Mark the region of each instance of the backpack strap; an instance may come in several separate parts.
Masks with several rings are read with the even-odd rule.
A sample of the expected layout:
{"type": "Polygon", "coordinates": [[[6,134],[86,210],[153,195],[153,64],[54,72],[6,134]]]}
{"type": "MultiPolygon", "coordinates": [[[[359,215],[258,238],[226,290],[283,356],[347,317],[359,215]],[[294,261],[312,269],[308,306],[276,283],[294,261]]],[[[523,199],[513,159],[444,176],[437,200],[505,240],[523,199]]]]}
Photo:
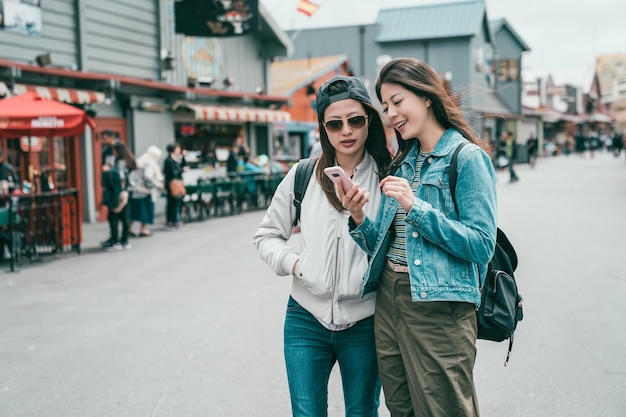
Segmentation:
{"type": "Polygon", "coordinates": [[[299,161],[296,168],[294,187],[294,198],[293,203],[296,209],[296,215],[293,224],[294,228],[299,223],[301,207],[302,202],[311,177],[312,176],[317,158],[307,158],[299,161]]]}
{"type": "Polygon", "coordinates": [[[452,198],[455,208],[455,210],[458,214],[458,209],[456,199],[456,185],[458,174],[457,161],[458,155],[463,147],[469,143],[467,142],[461,142],[456,148],[452,156],[450,164],[449,173],[449,185],[452,198]]]}

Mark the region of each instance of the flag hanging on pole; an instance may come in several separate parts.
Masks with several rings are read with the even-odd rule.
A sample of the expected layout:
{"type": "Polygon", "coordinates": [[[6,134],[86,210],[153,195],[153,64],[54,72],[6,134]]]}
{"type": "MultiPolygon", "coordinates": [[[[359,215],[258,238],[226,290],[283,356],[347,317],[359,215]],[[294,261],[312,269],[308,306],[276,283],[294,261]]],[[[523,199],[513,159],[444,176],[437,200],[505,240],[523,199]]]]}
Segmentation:
{"type": "Polygon", "coordinates": [[[319,7],[319,5],[308,0],[299,0],[297,8],[298,11],[310,17],[319,7]]]}

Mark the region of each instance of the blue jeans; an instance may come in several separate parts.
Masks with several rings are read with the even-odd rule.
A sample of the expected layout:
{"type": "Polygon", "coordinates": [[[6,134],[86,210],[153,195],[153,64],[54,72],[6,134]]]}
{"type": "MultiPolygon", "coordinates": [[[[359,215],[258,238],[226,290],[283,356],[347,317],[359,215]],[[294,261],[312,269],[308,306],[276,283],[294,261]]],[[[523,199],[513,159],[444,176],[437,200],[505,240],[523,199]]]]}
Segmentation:
{"type": "Polygon", "coordinates": [[[315,317],[299,305],[291,296],[288,302],[284,330],[284,351],[292,408],[292,416],[297,417],[326,417],[328,410],[328,381],[334,364],[338,362],[341,375],[346,413],[346,417],[377,417],[380,400],[380,384],[376,359],[373,316],[360,321],[350,328],[342,331],[330,331],[320,324],[315,317]]]}

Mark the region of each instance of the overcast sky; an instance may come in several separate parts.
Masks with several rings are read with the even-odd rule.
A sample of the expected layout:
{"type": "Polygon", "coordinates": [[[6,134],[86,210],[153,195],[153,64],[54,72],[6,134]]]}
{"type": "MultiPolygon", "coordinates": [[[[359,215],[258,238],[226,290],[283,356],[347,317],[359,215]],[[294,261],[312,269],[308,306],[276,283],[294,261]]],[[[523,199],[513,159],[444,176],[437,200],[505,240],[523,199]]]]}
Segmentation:
{"type": "MultiPolygon", "coordinates": [[[[488,20],[505,18],[532,50],[523,56],[523,65],[526,75],[552,73],[557,83],[570,83],[587,88],[591,81],[597,55],[619,53],[626,53],[626,0],[592,0],[570,1],[546,0],[486,0],[488,20]]],[[[297,11],[298,0],[260,0],[283,30],[314,28],[375,23],[379,9],[449,2],[451,0],[311,0],[321,6],[311,18],[297,11]]]]}

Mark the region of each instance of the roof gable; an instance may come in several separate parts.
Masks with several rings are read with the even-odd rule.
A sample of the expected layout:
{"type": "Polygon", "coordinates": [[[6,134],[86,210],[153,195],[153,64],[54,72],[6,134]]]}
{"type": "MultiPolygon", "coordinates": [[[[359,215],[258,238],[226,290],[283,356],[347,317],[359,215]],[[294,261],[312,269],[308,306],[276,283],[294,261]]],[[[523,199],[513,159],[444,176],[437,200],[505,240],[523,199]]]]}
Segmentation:
{"type": "Polygon", "coordinates": [[[511,36],[519,45],[521,49],[525,52],[530,51],[529,47],[508,22],[505,18],[499,18],[501,19],[490,20],[489,25],[494,36],[496,36],[500,31],[506,30],[511,36]]]}
{"type": "Polygon", "coordinates": [[[295,91],[311,83],[327,73],[339,69],[343,64],[349,68],[349,61],[347,55],[336,55],[332,56],[318,57],[308,59],[277,61],[271,64],[272,94],[289,97],[293,95],[295,91]]]}
{"type": "Polygon", "coordinates": [[[486,7],[483,1],[469,1],[400,8],[386,9],[380,10],[377,21],[381,29],[376,39],[377,42],[390,42],[461,37],[472,37],[480,31],[486,18],[486,7]]]}
{"type": "Polygon", "coordinates": [[[260,2],[259,4],[259,13],[261,18],[259,24],[259,30],[256,35],[264,44],[265,53],[270,57],[277,56],[288,56],[292,54],[293,50],[293,44],[291,40],[279,27],[270,14],[260,2]]]}

